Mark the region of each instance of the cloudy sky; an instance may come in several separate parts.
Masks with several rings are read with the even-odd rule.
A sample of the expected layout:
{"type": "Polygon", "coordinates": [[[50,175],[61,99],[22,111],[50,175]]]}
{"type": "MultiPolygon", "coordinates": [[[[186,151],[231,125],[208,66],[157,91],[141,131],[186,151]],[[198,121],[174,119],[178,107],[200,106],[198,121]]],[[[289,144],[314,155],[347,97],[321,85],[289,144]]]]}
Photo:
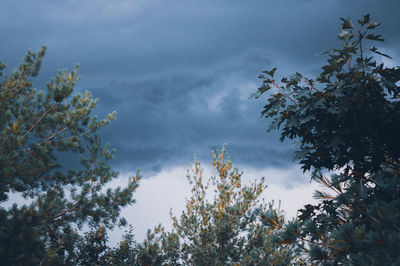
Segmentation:
{"type": "Polygon", "coordinates": [[[44,44],[48,47],[41,74],[34,82],[39,89],[62,68],[72,69],[76,63],[80,64],[81,79],[76,91],[89,90],[100,100],[96,111],[100,115],[116,110],[119,118],[103,131],[103,138],[118,150],[112,165],[121,172],[121,183],[132,172],[140,168],[145,178],[137,193],[137,203],[125,212],[136,231],[139,238],[143,236],[145,229],[165,220],[171,207],[177,209],[183,206],[187,189],[185,175],[194,154],[204,163],[208,173],[212,174],[209,164],[211,150],[220,148],[225,142],[234,164],[253,177],[265,176],[270,186],[269,198],[281,199],[290,216],[305,202],[311,199],[309,177],[303,174],[292,160],[295,143],[279,143],[277,132],[265,133],[269,122],[259,116],[266,98],[257,100],[248,98],[259,86],[258,74],[263,70],[277,66],[280,74],[285,75],[298,71],[311,77],[317,74],[324,59],[319,53],[338,45],[337,36],[340,17],[351,17],[355,20],[368,13],[382,25],[380,31],[386,39],[381,50],[392,55],[395,63],[400,61],[400,30],[400,1],[340,0],[287,0],[281,1],[263,0],[204,0],[200,1],[168,0],[73,0],[55,1],[3,0],[0,10],[0,60],[7,64],[10,70],[20,62],[28,49],[37,50],[44,44]]]}

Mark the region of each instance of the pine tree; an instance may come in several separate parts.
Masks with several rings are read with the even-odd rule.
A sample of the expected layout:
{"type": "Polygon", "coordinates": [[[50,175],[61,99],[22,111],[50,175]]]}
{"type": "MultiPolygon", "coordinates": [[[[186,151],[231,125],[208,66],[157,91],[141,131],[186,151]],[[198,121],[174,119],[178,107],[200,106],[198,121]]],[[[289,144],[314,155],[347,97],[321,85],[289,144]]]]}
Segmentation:
{"type": "MultiPolygon", "coordinates": [[[[29,205],[15,204],[10,208],[0,207],[0,261],[2,265],[19,264],[23,265],[50,264],[65,264],[72,263],[78,254],[77,245],[83,239],[78,233],[85,225],[95,230],[111,228],[117,225],[126,223],[120,215],[121,208],[134,202],[132,195],[138,184],[140,178],[139,174],[130,180],[125,188],[107,189],[107,184],[119,174],[112,170],[108,164],[115,152],[103,144],[97,132],[115,118],[115,113],[111,113],[103,120],[91,115],[97,101],[87,91],[83,94],[72,94],[74,87],[79,79],[77,66],[69,73],[65,70],[59,71],[56,77],[49,82],[44,90],[33,89],[33,79],[38,75],[46,47],[42,47],[37,54],[29,51],[22,64],[10,74],[2,76],[0,85],[0,202],[6,202],[11,194],[18,194],[31,201],[29,205]],[[80,166],[73,169],[62,166],[65,156],[72,154],[80,160],[80,166]]],[[[0,63],[0,73],[7,66],[0,63]]]]}
{"type": "Polygon", "coordinates": [[[325,190],[315,192],[315,197],[321,201],[315,205],[307,205],[302,209],[298,219],[287,224],[282,233],[282,244],[294,243],[304,251],[310,262],[326,265],[400,265],[400,259],[400,169],[400,108],[399,95],[400,67],[387,67],[380,59],[391,58],[369,43],[383,41],[382,36],[370,32],[380,25],[366,14],[358,23],[357,29],[350,19],[342,19],[341,33],[337,36],[342,42],[342,47],[325,52],[328,56],[327,64],[322,67],[322,72],[316,80],[304,77],[299,73],[283,78],[280,85],[274,77],[276,68],[262,73],[263,84],[259,89],[256,98],[267,92],[271,92],[261,115],[274,119],[270,127],[281,131],[281,140],[296,140],[300,145],[296,158],[305,171],[312,170],[312,179],[325,186],[325,190]]]}
{"type": "Polygon", "coordinates": [[[143,243],[138,245],[137,265],[288,265],[294,259],[292,249],[280,246],[276,240],[275,231],[284,224],[284,217],[279,209],[274,209],[272,203],[268,204],[260,201],[261,194],[266,187],[263,179],[259,182],[254,182],[249,185],[242,185],[241,174],[237,168],[233,168],[224,147],[219,154],[213,154],[213,164],[219,174],[204,181],[201,163],[195,160],[192,169],[192,176],[188,173],[187,177],[192,189],[191,197],[186,200],[186,208],[179,217],[171,216],[173,223],[173,231],[166,232],[160,224],[152,231],[148,231],[147,237],[143,243]],[[265,212],[273,225],[266,230],[262,223],[258,214],[261,211],[265,212]],[[210,191],[213,196],[210,201],[210,191]]]}

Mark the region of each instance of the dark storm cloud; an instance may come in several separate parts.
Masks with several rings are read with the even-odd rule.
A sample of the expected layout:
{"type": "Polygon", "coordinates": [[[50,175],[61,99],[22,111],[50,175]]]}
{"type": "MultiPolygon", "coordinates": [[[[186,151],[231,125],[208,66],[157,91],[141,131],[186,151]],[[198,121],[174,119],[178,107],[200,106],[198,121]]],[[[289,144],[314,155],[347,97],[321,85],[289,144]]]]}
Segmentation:
{"type": "Polygon", "coordinates": [[[4,1],[0,13],[0,31],[2,38],[0,45],[0,59],[14,67],[29,47],[36,51],[42,44],[48,45],[48,54],[44,62],[42,74],[36,83],[40,88],[60,68],[67,67],[71,69],[75,63],[79,62],[82,77],[77,90],[89,89],[100,101],[96,110],[102,115],[113,110],[118,111],[118,119],[104,130],[104,138],[118,149],[114,165],[121,170],[133,170],[140,168],[148,172],[161,170],[165,166],[189,163],[195,153],[200,159],[209,160],[210,149],[220,147],[226,142],[235,162],[256,167],[289,167],[294,145],[279,143],[277,133],[266,134],[267,122],[259,117],[264,102],[247,99],[259,83],[257,77],[261,70],[278,65],[283,75],[297,71],[314,74],[324,58],[315,55],[337,45],[336,35],[339,27],[339,17],[351,17],[356,19],[368,12],[382,24],[381,31],[388,41],[384,47],[399,56],[400,37],[398,27],[400,20],[397,14],[400,6],[398,1],[319,1],[315,0],[303,1],[186,1],[180,0],[158,1],[88,1],[4,1]]]}

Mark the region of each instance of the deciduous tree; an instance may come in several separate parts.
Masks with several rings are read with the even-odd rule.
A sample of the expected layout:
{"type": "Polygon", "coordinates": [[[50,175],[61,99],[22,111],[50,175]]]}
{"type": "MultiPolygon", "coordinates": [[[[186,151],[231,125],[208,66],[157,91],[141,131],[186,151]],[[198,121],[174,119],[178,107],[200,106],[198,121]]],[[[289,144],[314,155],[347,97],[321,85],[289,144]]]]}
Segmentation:
{"type": "Polygon", "coordinates": [[[380,25],[366,14],[355,26],[350,19],[342,19],[341,32],[338,37],[342,42],[342,47],[327,52],[327,64],[322,67],[322,72],[316,80],[304,77],[299,73],[281,79],[280,85],[275,76],[276,68],[262,73],[263,84],[259,89],[257,97],[269,91],[268,101],[261,115],[274,119],[270,128],[280,130],[282,142],[287,139],[299,141],[300,146],[296,157],[304,170],[312,170],[312,179],[324,185],[326,189],[314,194],[321,201],[316,205],[306,205],[302,210],[298,220],[286,225],[286,230],[283,234],[283,243],[295,243],[305,251],[311,262],[317,262],[326,265],[350,264],[355,265],[400,265],[400,176],[399,164],[400,158],[400,111],[399,92],[400,68],[387,66],[382,59],[391,58],[370,44],[374,42],[383,42],[382,36],[371,32],[380,25]]]}

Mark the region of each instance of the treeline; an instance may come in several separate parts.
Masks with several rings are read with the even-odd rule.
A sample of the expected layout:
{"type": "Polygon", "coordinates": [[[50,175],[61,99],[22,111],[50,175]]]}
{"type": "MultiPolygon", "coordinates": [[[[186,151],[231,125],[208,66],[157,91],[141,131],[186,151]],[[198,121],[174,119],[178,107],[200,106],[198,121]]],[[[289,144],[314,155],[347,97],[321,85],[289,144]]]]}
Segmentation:
{"type": "MultiPolygon", "coordinates": [[[[255,94],[255,99],[266,95],[266,104],[261,114],[268,119],[271,129],[280,131],[282,141],[295,139],[298,144],[296,159],[304,171],[310,171],[314,182],[320,183],[325,189],[314,193],[318,204],[303,206],[296,218],[286,222],[281,210],[261,199],[260,195],[266,187],[263,180],[246,185],[241,183],[241,172],[232,166],[224,147],[212,154],[212,164],[219,174],[215,177],[204,178],[200,164],[196,159],[187,177],[192,189],[184,211],[177,217],[170,215],[174,226],[168,231],[161,225],[147,232],[144,242],[136,243],[131,226],[116,247],[108,247],[108,231],[116,226],[125,226],[127,221],[119,215],[122,208],[135,202],[133,196],[140,182],[140,174],[130,178],[125,187],[113,189],[106,186],[119,175],[107,164],[115,152],[101,142],[98,131],[116,117],[114,112],[102,120],[91,114],[97,101],[88,93],[72,95],[74,87],[79,78],[77,67],[73,72],[60,71],[43,92],[34,89],[32,79],[38,75],[46,48],[41,48],[37,54],[29,51],[22,64],[10,74],[2,76],[0,83],[0,203],[7,201],[10,193],[19,193],[31,200],[31,204],[0,208],[0,261],[2,265],[291,265],[400,265],[400,140],[400,104],[399,100],[400,67],[390,67],[384,64],[382,58],[391,58],[373,46],[374,42],[383,42],[382,36],[374,33],[379,24],[366,15],[355,24],[349,19],[343,19],[338,37],[342,45],[326,52],[327,60],[320,75],[314,79],[296,73],[278,80],[275,76],[276,68],[261,73],[262,85],[255,94]],[[80,157],[81,169],[64,169],[57,158],[67,152],[73,152],[80,157]],[[206,195],[213,190],[213,199],[206,195]],[[83,228],[89,229],[82,235],[83,228]]],[[[0,73],[6,66],[0,62],[0,73]]]]}

